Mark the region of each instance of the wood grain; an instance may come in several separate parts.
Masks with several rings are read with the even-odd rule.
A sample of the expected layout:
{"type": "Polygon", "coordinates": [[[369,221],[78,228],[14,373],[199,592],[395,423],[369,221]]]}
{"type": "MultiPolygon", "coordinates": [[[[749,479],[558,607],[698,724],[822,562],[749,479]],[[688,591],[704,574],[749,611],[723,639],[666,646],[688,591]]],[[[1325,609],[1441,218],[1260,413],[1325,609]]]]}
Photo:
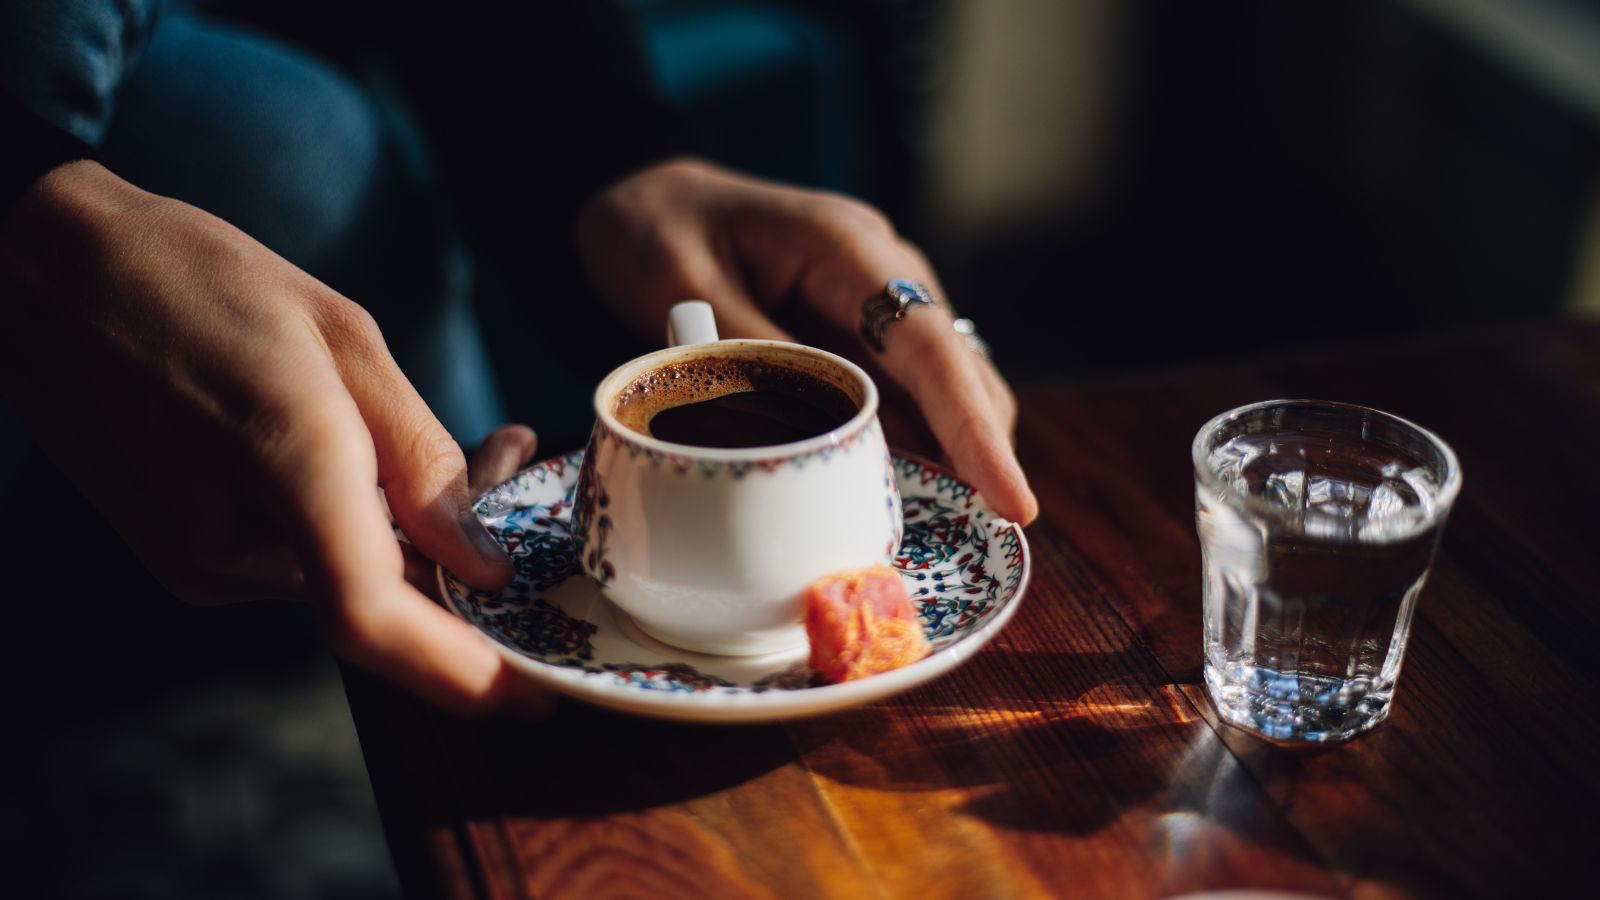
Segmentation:
{"type": "Polygon", "coordinates": [[[1005,633],[955,674],[886,703],[785,726],[705,727],[641,721],[565,704],[550,723],[454,720],[356,672],[346,680],[397,866],[411,894],[453,897],[1156,897],[1212,888],[1265,887],[1358,898],[1548,896],[1581,891],[1600,830],[1600,653],[1600,556],[1594,550],[1600,489],[1600,327],[1562,321],[1533,329],[1117,379],[1022,385],[1019,452],[1046,510],[1029,534],[1036,566],[1027,601],[1005,633]],[[1188,443],[1203,420],[1225,408],[1274,396],[1312,396],[1366,403],[1410,417],[1447,437],[1462,459],[1466,485],[1423,598],[1390,722],[1342,747],[1307,752],[1276,748],[1217,722],[1200,684],[1200,585],[1188,443]]]}

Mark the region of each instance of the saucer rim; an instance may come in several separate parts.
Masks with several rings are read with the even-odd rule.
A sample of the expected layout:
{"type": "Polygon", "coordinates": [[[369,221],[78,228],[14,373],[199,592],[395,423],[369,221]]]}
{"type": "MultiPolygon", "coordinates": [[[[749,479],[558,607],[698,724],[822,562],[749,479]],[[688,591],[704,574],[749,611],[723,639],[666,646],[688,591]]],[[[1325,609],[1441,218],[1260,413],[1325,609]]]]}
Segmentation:
{"type": "MultiPolygon", "coordinates": [[[[982,503],[998,529],[1013,528],[1018,540],[1021,574],[1011,600],[980,626],[944,648],[906,666],[858,680],[790,691],[776,690],[759,693],[725,694],[644,691],[595,678],[593,674],[536,660],[484,632],[451,601],[444,566],[435,566],[435,579],[446,608],[492,646],[520,673],[573,699],[615,711],[664,720],[712,723],[768,723],[814,717],[882,699],[932,681],[962,664],[981,649],[1009,623],[1024,599],[1032,574],[1032,554],[1022,525],[994,513],[980,493],[945,467],[916,454],[890,448],[891,459],[914,462],[970,489],[973,503],[982,503]]],[[[528,472],[572,455],[565,452],[526,466],[488,490],[495,490],[528,472]]],[[[680,655],[703,658],[709,655],[682,650],[680,655]]],[[[610,600],[603,598],[613,614],[620,612],[610,600]]]]}

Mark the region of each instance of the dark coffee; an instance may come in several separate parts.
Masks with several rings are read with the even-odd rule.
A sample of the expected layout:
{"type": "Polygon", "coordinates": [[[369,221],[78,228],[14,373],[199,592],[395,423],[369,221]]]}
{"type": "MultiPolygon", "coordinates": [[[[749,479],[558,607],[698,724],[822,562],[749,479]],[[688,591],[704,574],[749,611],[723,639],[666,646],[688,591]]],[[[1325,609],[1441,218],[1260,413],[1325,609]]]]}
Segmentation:
{"type": "Polygon", "coordinates": [[[820,435],[846,424],[860,409],[846,390],[820,373],[811,373],[763,359],[708,356],[679,360],[642,375],[619,394],[613,412],[625,427],[672,443],[715,448],[747,448],[786,444],[820,435]]]}

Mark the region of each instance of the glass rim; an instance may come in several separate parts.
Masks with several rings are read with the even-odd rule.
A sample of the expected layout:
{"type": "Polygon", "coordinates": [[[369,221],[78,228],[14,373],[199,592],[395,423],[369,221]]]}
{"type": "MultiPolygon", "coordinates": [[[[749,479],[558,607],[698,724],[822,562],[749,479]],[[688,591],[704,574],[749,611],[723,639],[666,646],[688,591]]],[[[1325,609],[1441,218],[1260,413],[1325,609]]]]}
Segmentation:
{"type": "Polygon", "coordinates": [[[1460,463],[1452,447],[1434,432],[1403,417],[1374,408],[1345,402],[1310,399],[1275,399],[1246,404],[1217,414],[1199,428],[1191,445],[1191,458],[1196,480],[1230,505],[1277,525],[1291,526],[1301,524],[1286,508],[1268,503],[1238,490],[1219,476],[1209,463],[1211,437],[1228,422],[1275,407],[1308,407],[1374,416],[1414,433],[1442,457],[1445,467],[1445,477],[1439,486],[1432,509],[1425,510],[1416,523],[1416,532],[1432,526],[1447,518],[1461,489],[1462,475],[1460,463]]]}

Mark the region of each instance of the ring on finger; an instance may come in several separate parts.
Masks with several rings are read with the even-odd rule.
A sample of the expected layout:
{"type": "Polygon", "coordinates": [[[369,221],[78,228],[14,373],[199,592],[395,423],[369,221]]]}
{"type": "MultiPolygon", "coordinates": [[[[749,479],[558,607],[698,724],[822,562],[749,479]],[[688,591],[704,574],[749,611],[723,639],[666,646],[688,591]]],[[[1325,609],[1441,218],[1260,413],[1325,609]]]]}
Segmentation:
{"type": "Polygon", "coordinates": [[[957,334],[961,336],[968,349],[987,360],[992,360],[990,344],[978,334],[975,324],[972,319],[964,317],[954,319],[952,325],[957,334]]]}
{"type": "MultiPolygon", "coordinates": [[[[886,334],[892,325],[906,318],[912,309],[918,306],[938,307],[942,305],[955,316],[955,311],[946,300],[942,304],[925,284],[911,279],[891,279],[882,291],[863,302],[859,331],[864,342],[877,353],[884,352],[886,334]]],[[[986,359],[991,357],[989,344],[979,336],[974,322],[970,318],[956,317],[951,324],[968,348],[986,359]]]]}

